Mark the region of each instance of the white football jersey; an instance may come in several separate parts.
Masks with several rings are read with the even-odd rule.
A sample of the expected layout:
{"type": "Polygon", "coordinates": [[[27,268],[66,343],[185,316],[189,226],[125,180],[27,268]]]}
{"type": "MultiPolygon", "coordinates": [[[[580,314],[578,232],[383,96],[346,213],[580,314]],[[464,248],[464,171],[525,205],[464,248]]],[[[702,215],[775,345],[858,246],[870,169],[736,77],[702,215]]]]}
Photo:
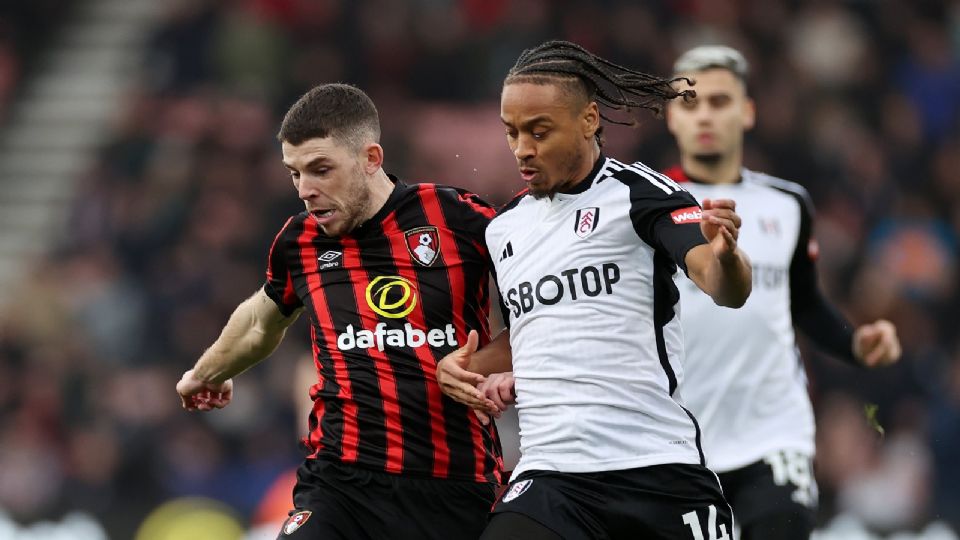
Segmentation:
{"type": "Polygon", "coordinates": [[[590,472],[627,469],[666,463],[703,463],[697,424],[692,414],[684,408],[675,389],[682,379],[683,336],[676,312],[679,294],[672,278],[688,249],[705,242],[699,229],[699,208],[693,198],[675,182],[639,163],[629,165],[601,156],[589,177],[571,192],[538,199],[526,193],[511,201],[489,224],[485,238],[495,265],[505,318],[510,330],[520,429],[521,457],[513,475],[529,470],[590,472]]]}
{"type": "Polygon", "coordinates": [[[810,257],[811,209],[807,193],[801,186],[743,168],[741,183],[714,185],[691,181],[681,184],[699,199],[734,198],[742,223],[737,244],[751,259],[753,278],[752,292],[745,305],[737,310],[719,307],[686,277],[678,275],[686,351],[685,374],[680,391],[701,424],[707,465],[716,472],[727,472],[760,460],[774,451],[795,450],[812,456],[814,451],[814,418],[807,390],[806,376],[796,348],[791,309],[791,273],[796,257],[810,257]]]}

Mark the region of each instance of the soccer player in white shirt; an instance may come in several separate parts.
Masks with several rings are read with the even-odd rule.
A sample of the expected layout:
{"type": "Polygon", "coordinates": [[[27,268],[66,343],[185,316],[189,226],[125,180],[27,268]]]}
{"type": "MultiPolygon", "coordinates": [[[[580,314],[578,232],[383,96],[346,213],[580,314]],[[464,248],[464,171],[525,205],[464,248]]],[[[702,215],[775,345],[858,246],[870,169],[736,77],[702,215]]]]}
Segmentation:
{"type": "MultiPolygon", "coordinates": [[[[686,52],[675,63],[675,76],[695,80],[696,98],[684,101],[676,100],[667,105],[667,123],[679,146],[681,165],[666,172],[699,199],[735,198],[742,221],[739,245],[750,254],[753,267],[753,291],[745,306],[738,310],[720,309],[689,280],[679,277],[686,358],[679,392],[701,423],[708,466],[719,474],[724,492],[733,507],[742,540],[779,539],[808,539],[813,528],[817,491],[812,472],[814,449],[814,419],[803,368],[796,351],[794,325],[823,351],[868,367],[888,364],[900,358],[900,347],[893,324],[883,320],[854,329],[823,297],[817,284],[815,261],[818,251],[812,231],[813,210],[806,190],[798,185],[742,167],[743,133],[754,125],[755,109],[746,89],[747,63],[739,51],[723,46],[702,46],[686,52]]],[[[689,88],[686,82],[679,82],[678,91],[689,88]]]]}
{"type": "Polygon", "coordinates": [[[714,474],[705,467],[697,423],[676,392],[682,378],[682,341],[674,276],[679,268],[717,303],[735,308],[743,304],[752,288],[749,261],[736,245],[740,220],[731,199],[703,200],[702,207],[679,185],[641,163],[624,163],[602,155],[601,118],[608,119],[605,109],[658,109],[664,101],[681,96],[668,81],[613,64],[571,43],[554,41],[524,52],[504,80],[500,113],[508,141],[527,187],[488,224],[485,242],[494,261],[507,331],[478,353],[473,333],[464,347],[439,362],[438,381],[445,392],[463,402],[493,413],[497,407],[475,387],[489,374],[513,370],[520,424],[521,457],[511,483],[496,506],[482,539],[573,540],[654,538],[727,539],[732,531],[732,516],[714,474]]]}

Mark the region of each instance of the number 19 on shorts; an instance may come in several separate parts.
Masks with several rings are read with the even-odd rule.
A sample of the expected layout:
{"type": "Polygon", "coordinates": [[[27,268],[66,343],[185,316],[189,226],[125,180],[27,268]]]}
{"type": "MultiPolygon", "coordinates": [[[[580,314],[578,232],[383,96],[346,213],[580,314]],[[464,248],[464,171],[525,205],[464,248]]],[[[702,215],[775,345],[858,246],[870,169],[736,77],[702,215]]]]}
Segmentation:
{"type": "Polygon", "coordinates": [[[690,511],[682,516],[683,521],[691,530],[693,540],[731,540],[725,524],[721,523],[717,528],[717,508],[713,505],[709,505],[707,514],[707,520],[706,527],[708,534],[705,538],[700,517],[696,511],[690,511]]]}

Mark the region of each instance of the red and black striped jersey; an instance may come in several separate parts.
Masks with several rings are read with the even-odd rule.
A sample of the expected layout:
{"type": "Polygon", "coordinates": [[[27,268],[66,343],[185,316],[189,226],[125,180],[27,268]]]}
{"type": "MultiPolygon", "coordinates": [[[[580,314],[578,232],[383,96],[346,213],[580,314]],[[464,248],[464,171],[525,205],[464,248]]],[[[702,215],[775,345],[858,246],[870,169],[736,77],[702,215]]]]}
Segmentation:
{"type": "Polygon", "coordinates": [[[499,483],[502,466],[499,440],[493,423],[484,428],[470,409],[443,395],[436,381],[436,362],[465,342],[469,329],[479,330],[481,346],[489,341],[489,307],[488,284],[491,262],[483,240],[485,228],[496,211],[478,197],[460,189],[430,184],[407,185],[392,178],[396,185],[386,204],[375,216],[344,237],[327,237],[306,211],[288,220],[270,250],[265,291],[286,315],[303,306],[309,315],[318,383],[311,388],[313,403],[308,436],[303,441],[311,458],[327,459],[391,473],[499,483]]]}

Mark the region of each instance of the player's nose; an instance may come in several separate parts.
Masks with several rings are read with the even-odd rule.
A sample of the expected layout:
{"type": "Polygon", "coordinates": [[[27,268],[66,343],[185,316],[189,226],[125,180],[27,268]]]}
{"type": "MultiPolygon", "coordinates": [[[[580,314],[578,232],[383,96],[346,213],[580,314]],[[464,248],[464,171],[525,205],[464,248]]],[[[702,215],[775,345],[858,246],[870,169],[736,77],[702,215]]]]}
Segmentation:
{"type": "Polygon", "coordinates": [[[301,200],[306,201],[315,198],[320,194],[315,183],[308,178],[302,178],[297,186],[298,196],[301,200]]]}
{"type": "Polygon", "coordinates": [[[514,149],[515,156],[520,162],[535,155],[535,146],[531,137],[522,135],[518,137],[516,146],[514,149]]]}

